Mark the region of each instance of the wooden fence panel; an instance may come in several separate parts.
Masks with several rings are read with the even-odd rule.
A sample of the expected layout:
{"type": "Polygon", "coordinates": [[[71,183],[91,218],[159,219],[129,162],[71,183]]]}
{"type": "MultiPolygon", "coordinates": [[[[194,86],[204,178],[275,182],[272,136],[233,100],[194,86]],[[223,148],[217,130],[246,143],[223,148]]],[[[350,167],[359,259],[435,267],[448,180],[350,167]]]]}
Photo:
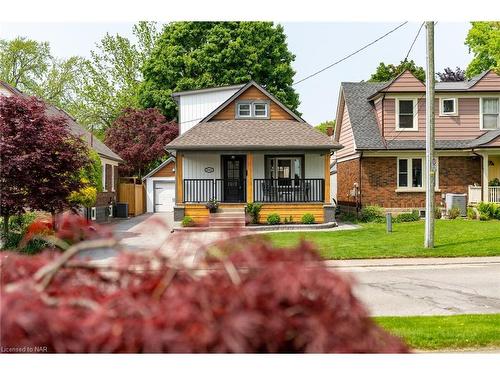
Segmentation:
{"type": "Polygon", "coordinates": [[[145,193],[145,189],[144,185],[140,184],[128,183],[120,183],[118,191],[118,201],[122,203],[128,203],[128,210],[130,216],[136,216],[145,213],[145,198],[144,200],[145,193]]]}

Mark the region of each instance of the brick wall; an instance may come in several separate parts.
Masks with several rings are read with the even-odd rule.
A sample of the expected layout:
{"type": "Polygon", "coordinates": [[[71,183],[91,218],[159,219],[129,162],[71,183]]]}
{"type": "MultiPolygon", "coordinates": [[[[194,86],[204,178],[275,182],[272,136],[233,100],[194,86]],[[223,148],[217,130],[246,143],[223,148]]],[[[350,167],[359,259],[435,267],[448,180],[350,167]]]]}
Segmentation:
{"type": "Polygon", "coordinates": [[[439,167],[440,187],[444,192],[457,193],[468,193],[468,185],[472,185],[476,182],[480,186],[482,177],[481,174],[481,158],[477,156],[472,157],[439,157],[439,167]]]}
{"type": "MultiPolygon", "coordinates": [[[[367,157],[362,159],[361,164],[361,201],[362,205],[372,205],[376,204],[386,208],[398,208],[402,209],[425,208],[425,192],[396,192],[397,184],[397,157],[367,157]]],[[[460,157],[439,157],[439,187],[441,191],[436,193],[436,203],[442,203],[442,194],[447,193],[467,193],[467,186],[472,184],[481,182],[481,161],[479,157],[460,157]]]]}
{"type": "Polygon", "coordinates": [[[100,206],[104,206],[108,205],[110,201],[116,201],[116,193],[114,192],[109,192],[101,192],[97,194],[96,207],[100,206]]]}
{"type": "Polygon", "coordinates": [[[350,192],[353,188],[355,183],[359,183],[359,159],[347,160],[349,161],[339,162],[337,165],[337,200],[339,205],[346,206],[355,206],[355,198],[350,196],[350,192]]]}

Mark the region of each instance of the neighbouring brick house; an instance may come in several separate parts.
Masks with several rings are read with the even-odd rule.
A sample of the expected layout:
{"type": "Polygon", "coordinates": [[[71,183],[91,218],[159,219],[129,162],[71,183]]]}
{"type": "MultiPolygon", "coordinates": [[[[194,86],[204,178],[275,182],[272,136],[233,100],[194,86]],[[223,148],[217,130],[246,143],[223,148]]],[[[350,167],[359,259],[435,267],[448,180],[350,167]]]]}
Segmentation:
{"type": "MultiPolygon", "coordinates": [[[[345,82],[341,84],[334,139],[345,147],[336,152],[334,157],[337,163],[337,202],[342,207],[360,208],[367,205],[380,205],[390,212],[407,211],[413,209],[425,210],[425,85],[406,70],[389,83],[345,82]]],[[[500,177],[500,76],[492,71],[487,71],[469,80],[461,82],[436,82],[435,123],[437,167],[436,184],[436,202],[441,205],[447,193],[467,194],[468,204],[483,201],[500,202],[500,187],[494,186],[500,177]]]]}
{"type": "MultiPolygon", "coordinates": [[[[92,209],[92,218],[100,221],[104,221],[109,213],[108,209],[109,205],[117,202],[118,180],[118,165],[124,161],[114,152],[90,132],[76,122],[76,119],[64,111],[52,105],[46,103],[46,113],[50,116],[61,116],[65,118],[72,134],[83,139],[89,147],[93,149],[99,156],[101,161],[103,177],[102,178],[102,192],[97,193],[97,199],[95,209],[92,209]]],[[[0,80],[0,95],[10,96],[14,95],[27,97],[28,95],[22,92],[16,88],[0,80]]]]}

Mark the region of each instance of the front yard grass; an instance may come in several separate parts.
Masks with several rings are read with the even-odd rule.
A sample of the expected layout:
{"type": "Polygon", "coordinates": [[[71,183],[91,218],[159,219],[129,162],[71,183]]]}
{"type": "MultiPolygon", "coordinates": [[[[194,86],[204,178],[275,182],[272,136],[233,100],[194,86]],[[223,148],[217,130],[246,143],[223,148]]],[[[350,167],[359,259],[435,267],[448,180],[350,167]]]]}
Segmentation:
{"type": "Polygon", "coordinates": [[[500,256],[500,220],[484,221],[458,220],[436,220],[435,248],[430,250],[423,247],[424,239],[424,221],[393,224],[393,232],[388,234],[384,224],[378,223],[361,224],[361,229],[338,231],[282,232],[265,235],[278,247],[291,247],[295,245],[302,239],[315,243],[321,255],[326,259],[355,259],[409,257],[461,257],[484,256],[500,256]]]}
{"type": "Polygon", "coordinates": [[[411,348],[419,350],[438,350],[449,349],[453,350],[462,349],[491,348],[500,348],[500,314],[482,314],[480,315],[429,316],[407,317],[381,317],[375,318],[375,321],[391,333],[404,339],[411,348]]]}

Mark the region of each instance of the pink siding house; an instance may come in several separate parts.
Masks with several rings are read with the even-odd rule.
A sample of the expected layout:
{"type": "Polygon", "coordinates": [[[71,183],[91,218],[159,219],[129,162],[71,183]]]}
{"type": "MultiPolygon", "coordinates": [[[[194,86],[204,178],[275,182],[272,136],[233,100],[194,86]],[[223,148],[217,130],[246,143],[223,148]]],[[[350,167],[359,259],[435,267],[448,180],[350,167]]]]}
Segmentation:
{"type": "MultiPolygon", "coordinates": [[[[339,205],[360,208],[365,205],[381,205],[388,211],[407,211],[411,209],[423,210],[425,205],[425,85],[409,71],[405,71],[388,83],[359,82],[355,83],[345,82],[341,84],[337,114],[337,123],[334,139],[345,147],[335,153],[338,174],[337,197],[339,205]]],[[[465,194],[469,204],[485,201],[500,202],[500,145],[500,76],[493,71],[489,70],[467,81],[459,82],[436,82],[435,119],[437,159],[436,203],[443,204],[447,193],[465,194]]]]}

